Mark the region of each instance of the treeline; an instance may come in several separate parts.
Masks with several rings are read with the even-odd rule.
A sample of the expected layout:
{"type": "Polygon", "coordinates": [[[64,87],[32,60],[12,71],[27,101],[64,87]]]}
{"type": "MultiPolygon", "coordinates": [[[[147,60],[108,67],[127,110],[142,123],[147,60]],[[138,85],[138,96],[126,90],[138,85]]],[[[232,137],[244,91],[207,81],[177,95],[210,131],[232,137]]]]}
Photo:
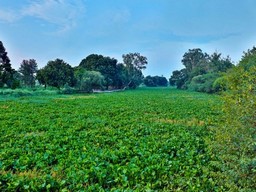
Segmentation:
{"type": "Polygon", "coordinates": [[[61,59],[58,59],[50,61],[43,68],[39,69],[36,60],[32,59],[22,61],[20,67],[17,71],[12,68],[6,51],[1,40],[0,43],[0,87],[6,87],[14,89],[18,87],[35,87],[37,82],[41,85],[45,87],[49,86],[58,88],[68,92],[90,92],[94,89],[116,89],[135,88],[143,82],[144,77],[141,71],[146,68],[147,63],[147,58],[139,53],[131,53],[122,55],[123,63],[119,63],[116,59],[108,57],[102,55],[92,54],[83,59],[77,67],[73,67],[61,59]]]}
{"type": "Polygon", "coordinates": [[[171,76],[169,80],[171,86],[175,86],[179,89],[187,89],[195,91],[211,93],[217,92],[223,89],[221,80],[227,71],[234,66],[234,65],[229,57],[222,57],[220,53],[215,52],[211,55],[205,53],[199,48],[195,49],[190,49],[184,54],[181,62],[185,67],[184,69],[178,70],[173,71],[171,76]]]}
{"type": "Polygon", "coordinates": [[[238,64],[234,66],[229,57],[223,58],[220,53],[214,53],[210,55],[203,53],[201,49],[191,49],[183,55],[182,62],[185,68],[173,72],[169,80],[171,85],[175,86],[179,89],[186,89],[196,91],[211,93],[220,92],[223,103],[221,110],[223,113],[223,119],[215,123],[211,122],[211,128],[208,129],[213,132],[213,137],[207,142],[209,150],[212,154],[213,160],[210,165],[214,171],[210,174],[216,179],[217,185],[222,186],[224,191],[255,191],[256,187],[256,163],[255,159],[256,149],[256,80],[256,47],[254,47],[244,52],[242,57],[238,64]]]}

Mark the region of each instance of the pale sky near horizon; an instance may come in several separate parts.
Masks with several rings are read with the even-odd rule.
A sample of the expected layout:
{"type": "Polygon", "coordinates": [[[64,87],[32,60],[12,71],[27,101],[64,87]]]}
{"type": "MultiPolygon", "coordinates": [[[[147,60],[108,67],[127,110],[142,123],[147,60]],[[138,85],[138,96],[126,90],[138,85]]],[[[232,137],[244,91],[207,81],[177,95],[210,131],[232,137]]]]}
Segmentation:
{"type": "Polygon", "coordinates": [[[229,55],[234,62],[238,62],[244,51],[253,47],[256,43],[256,0],[0,0],[0,39],[3,43],[14,68],[18,69],[23,59],[35,59],[40,68],[46,65],[49,60],[61,59],[73,66],[79,65],[80,61],[91,54],[100,54],[114,58],[122,63],[122,54],[137,52],[148,58],[148,65],[143,75],[163,75],[169,78],[173,70],[178,70],[183,68],[181,61],[183,55],[188,49],[199,48],[211,55],[215,51],[222,53],[223,57],[229,55]]]}

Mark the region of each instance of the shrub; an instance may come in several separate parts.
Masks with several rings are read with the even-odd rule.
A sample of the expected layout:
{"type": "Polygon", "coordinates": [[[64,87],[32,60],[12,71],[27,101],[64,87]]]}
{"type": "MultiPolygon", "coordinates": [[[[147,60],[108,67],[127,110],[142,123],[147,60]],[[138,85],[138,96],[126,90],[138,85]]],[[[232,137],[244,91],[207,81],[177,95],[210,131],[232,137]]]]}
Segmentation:
{"type": "Polygon", "coordinates": [[[213,86],[213,85],[215,81],[220,75],[217,73],[207,73],[209,74],[199,75],[192,78],[191,83],[188,84],[188,89],[194,91],[210,93],[216,92],[216,91],[213,86]]]}
{"type": "Polygon", "coordinates": [[[224,102],[223,111],[225,115],[223,117],[223,124],[214,130],[215,134],[214,140],[210,141],[211,151],[220,159],[220,163],[213,163],[216,170],[220,171],[217,174],[213,173],[218,180],[219,184],[224,186],[225,190],[238,191],[255,191],[256,187],[256,161],[255,157],[256,149],[256,105],[256,51],[246,53],[238,65],[228,72],[226,78],[226,86],[227,90],[224,94],[223,98],[224,102]]]}

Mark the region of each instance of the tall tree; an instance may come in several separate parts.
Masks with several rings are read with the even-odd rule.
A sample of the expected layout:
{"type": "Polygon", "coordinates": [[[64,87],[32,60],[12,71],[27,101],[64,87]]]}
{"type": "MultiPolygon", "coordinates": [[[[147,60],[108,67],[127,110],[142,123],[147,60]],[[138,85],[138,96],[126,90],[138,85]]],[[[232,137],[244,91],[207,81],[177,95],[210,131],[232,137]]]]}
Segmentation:
{"type": "Polygon", "coordinates": [[[171,76],[169,80],[170,85],[175,86],[179,89],[186,88],[184,87],[186,82],[188,78],[188,75],[186,69],[180,69],[182,70],[177,70],[173,71],[171,76]]]}
{"type": "Polygon", "coordinates": [[[111,86],[112,87],[116,87],[117,77],[117,60],[113,58],[108,57],[104,57],[103,55],[92,54],[88,56],[80,62],[79,67],[81,67],[87,70],[88,71],[97,71],[101,73],[104,76],[105,80],[105,85],[107,89],[111,86]]]}
{"type": "Polygon", "coordinates": [[[23,84],[26,86],[32,87],[35,86],[35,76],[38,69],[36,60],[32,59],[28,59],[30,60],[23,60],[20,66],[19,71],[21,75],[21,79],[23,84]]]}
{"type": "Polygon", "coordinates": [[[201,49],[199,48],[195,48],[197,49],[190,49],[184,54],[182,59],[182,63],[185,67],[190,79],[192,79],[193,76],[202,75],[200,74],[205,74],[207,71],[208,66],[209,62],[209,57],[207,53],[203,53],[201,49]]]}
{"type": "Polygon", "coordinates": [[[74,72],[71,66],[62,60],[61,59],[57,59],[53,61],[49,61],[46,66],[38,71],[37,79],[38,79],[40,83],[44,84],[45,86],[47,85],[51,86],[56,87],[59,89],[65,85],[66,84],[68,84],[70,86],[74,86],[75,81],[74,72]]]}
{"type": "Polygon", "coordinates": [[[143,80],[143,76],[142,71],[144,69],[146,69],[147,62],[147,58],[144,56],[140,55],[140,53],[128,53],[130,54],[126,54],[122,55],[124,64],[126,68],[127,72],[127,79],[129,80],[126,86],[131,88],[135,88],[140,84],[141,84],[143,80]]]}
{"type": "Polygon", "coordinates": [[[9,57],[8,58],[7,53],[4,46],[3,45],[2,41],[0,41],[0,87],[2,87],[6,84],[8,87],[12,87],[13,77],[13,75],[15,71],[16,70],[12,69],[9,57]]]}

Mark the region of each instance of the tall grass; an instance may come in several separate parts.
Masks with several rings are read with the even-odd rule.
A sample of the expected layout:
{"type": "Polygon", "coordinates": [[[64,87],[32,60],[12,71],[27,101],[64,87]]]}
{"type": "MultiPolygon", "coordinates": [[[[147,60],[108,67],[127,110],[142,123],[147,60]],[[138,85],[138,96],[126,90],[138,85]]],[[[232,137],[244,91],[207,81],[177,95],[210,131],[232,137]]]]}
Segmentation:
{"type": "Polygon", "coordinates": [[[20,97],[27,96],[38,96],[51,95],[55,95],[59,93],[60,92],[56,89],[50,88],[45,89],[43,88],[34,88],[36,89],[26,88],[12,89],[2,88],[4,89],[0,89],[0,98],[20,97]]]}

